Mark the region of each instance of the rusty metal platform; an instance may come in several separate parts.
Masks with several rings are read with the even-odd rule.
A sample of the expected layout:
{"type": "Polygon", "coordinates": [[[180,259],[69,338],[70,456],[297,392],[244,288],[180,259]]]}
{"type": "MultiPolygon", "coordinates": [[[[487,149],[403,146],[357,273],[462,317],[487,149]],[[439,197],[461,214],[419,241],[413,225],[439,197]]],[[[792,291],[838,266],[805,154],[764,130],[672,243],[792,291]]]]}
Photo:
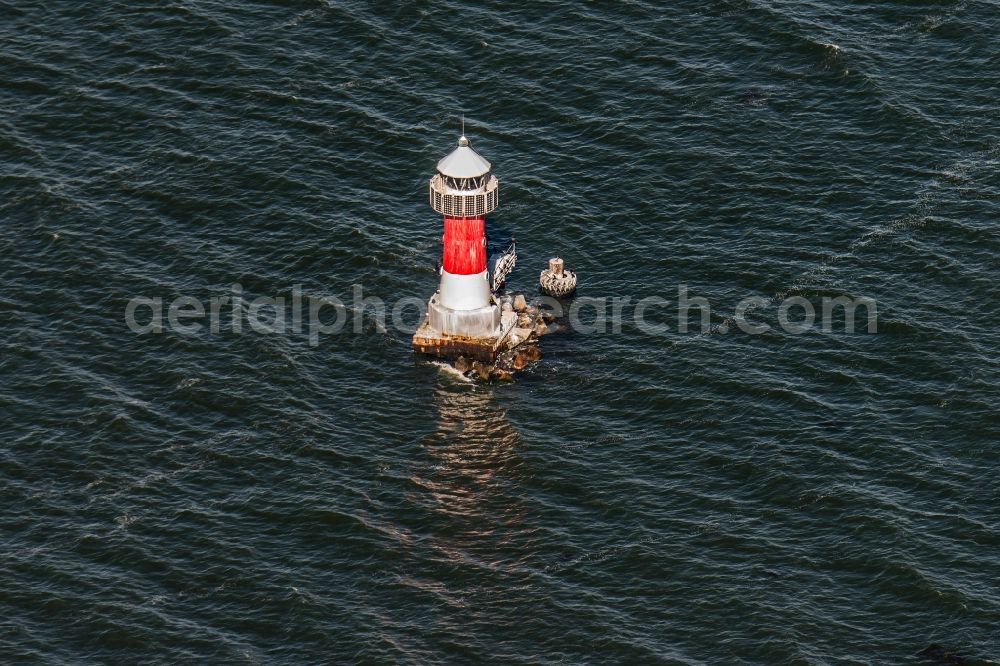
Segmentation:
{"type": "Polygon", "coordinates": [[[492,363],[500,353],[506,349],[509,335],[514,328],[512,318],[503,317],[497,336],[468,337],[443,334],[431,327],[426,317],[415,333],[412,342],[413,349],[420,353],[452,360],[462,356],[468,359],[492,363]]]}

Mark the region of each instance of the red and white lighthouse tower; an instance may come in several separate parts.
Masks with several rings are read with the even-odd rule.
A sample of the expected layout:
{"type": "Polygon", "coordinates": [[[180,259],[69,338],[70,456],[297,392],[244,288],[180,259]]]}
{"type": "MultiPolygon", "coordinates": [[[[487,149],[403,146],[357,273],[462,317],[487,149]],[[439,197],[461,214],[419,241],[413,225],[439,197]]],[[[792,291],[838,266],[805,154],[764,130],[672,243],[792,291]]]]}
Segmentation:
{"type": "Polygon", "coordinates": [[[444,216],[443,250],[440,289],[440,302],[443,307],[459,311],[474,310],[490,306],[491,292],[487,270],[485,216],[498,206],[498,181],[491,171],[491,163],[471,147],[467,138],[463,134],[459,139],[457,147],[437,163],[437,174],[431,178],[429,185],[431,207],[444,216]]]}
{"type": "MultiPolygon", "coordinates": [[[[498,180],[492,173],[491,163],[471,147],[463,133],[454,149],[437,163],[437,172],[429,181],[430,206],[443,216],[443,245],[439,289],[429,301],[427,318],[414,339],[414,347],[421,351],[447,356],[460,352],[475,356],[475,350],[461,349],[471,343],[467,339],[478,339],[477,344],[491,346],[500,342],[513,324],[501,316],[501,311],[493,295],[493,288],[502,275],[495,278],[490,275],[487,262],[486,216],[498,206],[498,180]]],[[[507,263],[512,267],[512,256],[507,263]]]]}

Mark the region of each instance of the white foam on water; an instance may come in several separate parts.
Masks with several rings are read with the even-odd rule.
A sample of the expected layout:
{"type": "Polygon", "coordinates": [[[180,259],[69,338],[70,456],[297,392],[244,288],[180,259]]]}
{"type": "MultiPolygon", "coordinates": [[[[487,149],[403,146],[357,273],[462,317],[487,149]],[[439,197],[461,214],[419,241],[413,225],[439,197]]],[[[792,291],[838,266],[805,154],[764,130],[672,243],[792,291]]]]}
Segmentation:
{"type": "Polygon", "coordinates": [[[472,379],[466,376],[451,365],[451,364],[439,361],[431,361],[431,363],[439,368],[444,373],[459,379],[467,383],[472,383],[472,379]]]}

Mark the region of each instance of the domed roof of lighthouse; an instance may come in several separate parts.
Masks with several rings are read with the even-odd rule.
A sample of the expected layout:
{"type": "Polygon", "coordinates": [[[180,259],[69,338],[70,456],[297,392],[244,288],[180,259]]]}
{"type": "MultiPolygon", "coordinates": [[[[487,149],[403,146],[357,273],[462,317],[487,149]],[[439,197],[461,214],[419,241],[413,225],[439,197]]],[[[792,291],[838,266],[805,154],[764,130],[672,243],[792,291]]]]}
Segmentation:
{"type": "Polygon", "coordinates": [[[438,172],[447,177],[458,178],[473,178],[481,176],[491,171],[491,163],[483,157],[470,146],[468,140],[463,134],[458,141],[458,146],[450,153],[439,161],[437,165],[438,172]]]}

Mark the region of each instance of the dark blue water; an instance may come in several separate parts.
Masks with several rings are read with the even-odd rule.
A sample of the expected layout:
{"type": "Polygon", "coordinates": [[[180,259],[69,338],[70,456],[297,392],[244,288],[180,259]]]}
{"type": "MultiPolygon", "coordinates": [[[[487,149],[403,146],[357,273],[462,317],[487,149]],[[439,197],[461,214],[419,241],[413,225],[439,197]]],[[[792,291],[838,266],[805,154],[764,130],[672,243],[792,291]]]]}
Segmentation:
{"type": "Polygon", "coordinates": [[[0,0],[0,641],[2,663],[925,664],[918,652],[934,642],[978,664],[1000,658],[999,303],[1000,7],[988,1],[889,2],[497,3],[40,2],[0,0]],[[386,301],[433,292],[442,223],[426,203],[426,180],[456,139],[462,112],[472,144],[492,161],[502,189],[493,228],[517,236],[520,258],[510,288],[532,292],[547,257],[560,253],[581,277],[580,298],[676,298],[679,283],[712,303],[711,331],[647,335],[628,316],[618,332],[546,336],[543,360],[510,384],[470,382],[411,354],[409,335],[366,315],[313,347],[304,333],[211,332],[136,335],[124,323],[132,297],[210,299],[240,284],[246,297],[351,297],[353,284],[386,301]],[[785,332],[777,324],[777,304],[788,297],[876,299],[878,330],[785,332]],[[764,299],[753,317],[773,330],[752,336],[728,326],[741,298],[764,299]]]}

